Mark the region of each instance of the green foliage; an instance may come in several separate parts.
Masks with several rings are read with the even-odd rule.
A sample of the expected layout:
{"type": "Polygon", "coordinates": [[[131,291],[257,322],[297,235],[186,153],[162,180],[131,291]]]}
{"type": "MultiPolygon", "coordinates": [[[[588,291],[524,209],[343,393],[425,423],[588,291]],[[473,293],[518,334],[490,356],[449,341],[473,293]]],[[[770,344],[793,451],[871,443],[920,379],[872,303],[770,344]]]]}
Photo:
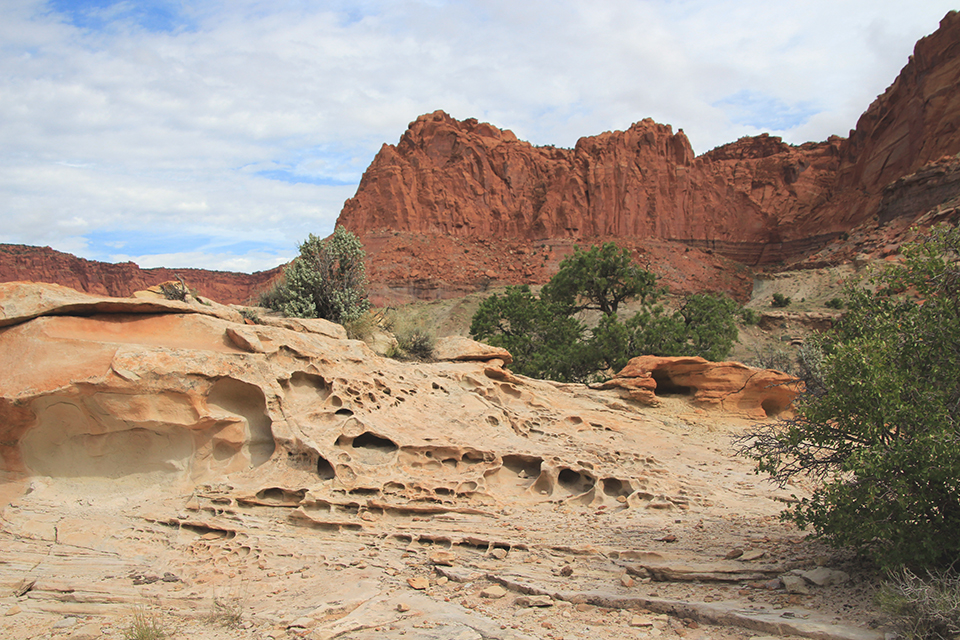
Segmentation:
{"type": "Polygon", "coordinates": [[[600,246],[594,246],[585,252],[577,246],[573,255],[566,258],[561,262],[558,272],[541,291],[541,297],[565,310],[567,315],[587,309],[594,309],[608,315],[617,313],[620,303],[628,299],[638,298],[646,304],[654,302],[661,292],[656,285],[656,275],[632,263],[629,252],[611,242],[600,246]]]}
{"type": "Polygon", "coordinates": [[[771,303],[773,307],[784,308],[790,305],[792,301],[791,298],[787,297],[780,293],[774,293],[772,297],[772,301],[771,303]]]}
{"type": "Polygon", "coordinates": [[[878,593],[877,600],[881,608],[890,616],[891,625],[905,640],[952,640],[960,634],[960,577],[953,573],[929,572],[925,579],[906,569],[891,574],[878,593]]]}
{"type": "Polygon", "coordinates": [[[594,370],[587,347],[582,341],[586,331],[583,324],[555,303],[536,297],[526,285],[508,287],[503,295],[494,294],[482,302],[472,320],[470,334],[476,339],[507,349],[514,357],[513,369],[522,375],[565,381],[583,381],[594,370]]]}
{"type": "Polygon", "coordinates": [[[369,308],[366,290],[365,254],[362,245],[355,235],[339,225],[332,236],[325,240],[311,234],[306,241],[299,246],[300,256],[285,268],[282,280],[277,285],[260,296],[260,304],[289,316],[308,318],[324,318],[341,324],[356,319],[369,308]]]}
{"type": "Polygon", "coordinates": [[[756,310],[744,307],[740,310],[739,315],[741,322],[746,325],[753,326],[757,325],[759,323],[761,316],[756,310]]]}
{"type": "Polygon", "coordinates": [[[609,243],[600,248],[594,247],[588,251],[576,250],[574,255],[563,262],[559,272],[543,289],[539,298],[526,286],[509,287],[503,296],[494,295],[483,302],[474,316],[470,331],[472,337],[509,350],[514,358],[514,369],[523,375],[573,382],[588,381],[604,370],[618,370],[636,355],[696,355],[719,361],[727,356],[737,336],[736,319],[740,306],[726,297],[704,294],[690,296],[678,312],[671,313],[654,303],[663,292],[656,287],[656,276],[631,264],[628,253],[609,243]],[[642,309],[624,322],[615,312],[619,304],[632,296],[640,297],[642,309]],[[606,310],[591,331],[574,314],[586,309],[606,310]],[[577,277],[583,277],[583,284],[577,284],[577,277]]]}
{"type": "Polygon", "coordinates": [[[825,307],[839,310],[843,308],[844,304],[842,299],[838,297],[833,297],[825,303],[825,307]]]}
{"type": "Polygon", "coordinates": [[[736,302],[726,296],[707,294],[695,294],[687,298],[679,313],[684,322],[685,336],[683,354],[677,355],[696,355],[712,361],[722,361],[728,356],[738,336],[736,320],[740,307],[736,302]]]}
{"type": "Polygon", "coordinates": [[[884,270],[873,279],[874,290],[862,288],[848,292],[848,310],[832,333],[806,345],[802,357],[808,393],[796,402],[797,418],[755,432],[740,450],[758,462],[758,469],[784,485],[800,474],[819,481],[812,495],[797,502],[784,516],[802,527],[812,526],[816,533],[833,544],[856,547],[884,566],[949,566],[960,559],[960,425],[960,231],[952,227],[939,227],[925,240],[903,248],[905,264],[884,270]]]}

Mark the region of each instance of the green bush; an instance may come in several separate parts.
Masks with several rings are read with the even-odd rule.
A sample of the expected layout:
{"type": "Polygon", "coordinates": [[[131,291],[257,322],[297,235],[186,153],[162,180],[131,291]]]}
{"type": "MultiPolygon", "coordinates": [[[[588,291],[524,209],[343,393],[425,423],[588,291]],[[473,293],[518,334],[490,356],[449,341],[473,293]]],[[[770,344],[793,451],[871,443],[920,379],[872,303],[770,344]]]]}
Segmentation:
{"type": "Polygon", "coordinates": [[[827,301],[824,305],[828,308],[836,309],[838,310],[843,308],[844,304],[842,299],[838,297],[834,297],[827,301]]]}
{"type": "Polygon", "coordinates": [[[258,304],[292,317],[313,318],[322,318],[342,324],[356,319],[369,308],[366,289],[365,253],[359,238],[339,225],[332,236],[325,240],[311,234],[306,241],[299,246],[300,256],[284,269],[283,277],[274,287],[261,294],[258,304]]]}
{"type": "Polygon", "coordinates": [[[744,307],[740,310],[739,315],[741,322],[746,325],[753,326],[759,324],[761,318],[760,313],[753,309],[744,307]]]}
{"type": "Polygon", "coordinates": [[[921,242],[903,246],[904,264],[879,272],[869,288],[850,289],[846,313],[833,332],[806,344],[802,357],[808,392],[795,403],[797,418],[759,429],[741,442],[741,452],[757,461],[759,469],[784,486],[798,476],[809,476],[817,482],[812,496],[798,500],[784,515],[802,527],[811,526],[817,535],[836,545],[851,546],[869,555],[884,567],[914,566],[919,567],[953,566],[960,558],[960,435],[960,231],[955,227],[939,227],[921,242]]]}
{"type": "Polygon", "coordinates": [[[606,315],[616,314],[620,304],[626,300],[638,298],[645,304],[653,303],[661,292],[657,286],[656,275],[632,263],[629,252],[610,242],[600,246],[594,246],[585,252],[576,246],[573,255],[566,258],[561,262],[558,272],[541,290],[541,298],[564,309],[566,316],[587,309],[599,310],[606,315]]]}
{"type": "Polygon", "coordinates": [[[771,305],[778,308],[784,308],[790,305],[792,301],[791,298],[787,297],[780,293],[773,293],[771,305]]]}
{"type": "Polygon", "coordinates": [[[563,261],[558,272],[536,297],[527,286],[509,287],[504,295],[494,295],[482,302],[472,321],[470,333],[474,338],[508,349],[514,357],[513,369],[524,375],[570,382],[583,382],[595,379],[602,370],[620,370],[631,357],[644,354],[669,356],[696,355],[719,361],[727,356],[737,336],[736,319],[740,306],[724,296],[701,294],[689,297],[678,312],[670,313],[655,303],[664,291],[656,286],[656,276],[630,263],[629,254],[611,243],[585,251],[576,248],[574,255],[563,261]],[[615,313],[622,302],[633,297],[640,298],[642,309],[625,321],[615,313]],[[591,331],[575,314],[587,309],[600,310],[603,314],[591,331]]]}
{"type": "Polygon", "coordinates": [[[471,322],[470,333],[476,339],[507,349],[514,357],[513,370],[523,375],[565,381],[584,381],[594,369],[582,341],[585,334],[585,326],[555,303],[539,298],[533,294],[527,285],[508,287],[504,295],[494,294],[481,303],[471,322]]]}

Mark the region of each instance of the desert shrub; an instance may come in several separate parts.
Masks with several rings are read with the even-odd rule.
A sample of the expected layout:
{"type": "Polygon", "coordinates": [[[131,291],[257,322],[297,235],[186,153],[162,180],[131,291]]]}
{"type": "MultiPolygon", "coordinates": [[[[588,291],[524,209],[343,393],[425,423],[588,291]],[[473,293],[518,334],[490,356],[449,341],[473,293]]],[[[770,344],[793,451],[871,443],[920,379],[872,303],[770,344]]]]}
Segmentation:
{"type": "Polygon", "coordinates": [[[368,310],[357,316],[343,323],[348,338],[356,340],[361,340],[365,341],[371,337],[374,333],[380,329],[380,317],[368,310]]]}
{"type": "Polygon", "coordinates": [[[300,256],[284,269],[283,277],[275,285],[260,296],[260,304],[289,316],[308,318],[323,318],[341,324],[355,319],[369,308],[366,289],[365,253],[359,238],[339,225],[328,239],[322,239],[311,234],[305,242],[299,245],[300,256]]]}
{"type": "Polygon", "coordinates": [[[787,297],[780,293],[773,293],[771,305],[778,308],[784,308],[790,305],[792,301],[791,298],[787,297]]]}
{"type": "Polygon", "coordinates": [[[387,354],[391,357],[403,360],[411,359],[425,361],[432,360],[437,337],[434,330],[428,326],[426,320],[418,318],[400,318],[393,316],[385,320],[386,328],[392,332],[397,342],[397,347],[395,352],[387,354]]]}
{"type": "Polygon", "coordinates": [[[621,302],[638,297],[645,304],[654,302],[661,292],[654,274],[633,264],[628,251],[610,242],[600,246],[594,246],[585,251],[575,246],[575,253],[562,261],[558,271],[541,292],[542,299],[564,310],[566,315],[589,309],[599,310],[606,315],[615,315],[621,302]]]}
{"type": "Polygon", "coordinates": [[[678,311],[671,313],[655,302],[665,292],[656,285],[656,276],[632,264],[626,251],[609,243],[586,251],[577,248],[574,255],[564,260],[558,272],[537,296],[526,286],[509,287],[504,295],[494,295],[483,301],[473,318],[469,334],[475,338],[506,349],[514,356],[513,369],[525,375],[568,382],[583,382],[595,379],[601,371],[620,370],[631,357],[644,354],[668,356],[695,355],[719,361],[727,356],[737,336],[736,318],[741,307],[725,296],[702,294],[689,297],[678,311]],[[635,297],[641,300],[641,310],[625,321],[615,313],[623,301],[635,297]],[[600,310],[602,315],[592,331],[575,315],[586,309],[600,310]]]}
{"type": "Polygon", "coordinates": [[[784,486],[798,476],[809,476],[817,482],[811,496],[797,500],[783,515],[834,545],[854,547],[885,567],[948,567],[960,561],[960,454],[960,230],[944,225],[919,242],[903,246],[904,264],[887,267],[872,279],[872,286],[848,290],[847,312],[832,332],[814,340],[800,357],[807,381],[807,393],[795,402],[796,418],[758,429],[741,441],[741,453],[755,459],[759,469],[784,486]]]}
{"type": "Polygon", "coordinates": [[[960,634],[960,577],[953,573],[937,572],[928,572],[924,579],[907,569],[891,573],[877,594],[878,605],[890,616],[890,624],[905,640],[952,640],[960,634]]]}
{"type": "Polygon", "coordinates": [[[843,308],[844,304],[842,299],[838,297],[834,297],[827,301],[824,305],[828,308],[836,309],[838,310],[843,308]]]}
{"type": "Polygon", "coordinates": [[[177,282],[166,282],[159,285],[160,292],[166,300],[186,301],[188,296],[193,293],[187,286],[181,275],[175,275],[177,282]]]}
{"type": "Polygon", "coordinates": [[[753,356],[746,364],[764,369],[771,369],[795,375],[797,368],[797,359],[793,354],[779,347],[768,347],[761,349],[755,349],[753,356]]]}
{"type": "Polygon", "coordinates": [[[739,315],[741,322],[746,325],[753,326],[759,324],[761,316],[756,310],[744,307],[740,310],[739,315]]]}
{"type": "Polygon", "coordinates": [[[476,339],[507,349],[514,357],[513,369],[522,375],[565,381],[583,381],[594,369],[582,340],[585,334],[585,326],[556,303],[539,298],[525,285],[508,287],[503,295],[494,294],[481,303],[471,322],[470,333],[476,339]]]}

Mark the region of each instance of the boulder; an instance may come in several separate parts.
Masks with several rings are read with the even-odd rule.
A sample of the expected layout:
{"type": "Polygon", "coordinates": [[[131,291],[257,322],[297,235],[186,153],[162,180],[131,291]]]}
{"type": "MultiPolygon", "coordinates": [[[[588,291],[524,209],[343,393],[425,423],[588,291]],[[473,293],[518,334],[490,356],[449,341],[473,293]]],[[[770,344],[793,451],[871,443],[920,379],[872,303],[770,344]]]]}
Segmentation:
{"type": "Polygon", "coordinates": [[[699,357],[673,357],[642,356],[632,359],[614,378],[595,387],[601,389],[619,389],[629,399],[652,406],[658,403],[658,396],[673,395],[687,396],[696,404],[759,419],[776,416],[789,409],[800,390],[800,382],[792,376],[775,370],[758,369],[736,362],[711,362],[699,357]]]}

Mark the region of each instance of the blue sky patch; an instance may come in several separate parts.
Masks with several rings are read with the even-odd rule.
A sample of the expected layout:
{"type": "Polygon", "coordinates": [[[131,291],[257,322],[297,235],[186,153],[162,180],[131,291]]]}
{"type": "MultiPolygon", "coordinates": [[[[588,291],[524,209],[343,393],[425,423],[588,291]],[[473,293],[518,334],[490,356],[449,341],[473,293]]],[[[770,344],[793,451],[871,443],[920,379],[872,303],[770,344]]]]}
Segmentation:
{"type": "Polygon", "coordinates": [[[325,186],[346,186],[359,184],[359,175],[356,179],[350,178],[346,179],[327,176],[314,176],[302,174],[293,170],[283,169],[276,169],[272,170],[265,170],[256,172],[255,175],[269,179],[276,180],[293,184],[309,184],[325,186]]]}
{"type": "Polygon", "coordinates": [[[183,12],[183,3],[177,0],[151,0],[147,1],[129,0],[48,0],[48,5],[52,10],[65,16],[71,24],[81,29],[93,31],[108,31],[116,23],[133,23],[150,32],[173,32],[192,27],[192,23],[183,12]]]}
{"type": "Polygon", "coordinates": [[[792,104],[788,104],[773,96],[759,92],[743,89],[716,102],[712,106],[722,109],[727,115],[730,121],[735,124],[749,126],[762,130],[775,131],[785,131],[804,124],[820,111],[810,102],[804,101],[792,104]]]}
{"type": "Polygon", "coordinates": [[[89,244],[89,250],[99,260],[109,260],[109,256],[118,255],[137,256],[199,252],[225,254],[241,256],[253,252],[275,253],[290,248],[269,242],[259,241],[233,241],[204,234],[193,235],[180,233],[163,234],[154,232],[146,233],[127,230],[105,230],[88,233],[84,236],[89,244]]]}

